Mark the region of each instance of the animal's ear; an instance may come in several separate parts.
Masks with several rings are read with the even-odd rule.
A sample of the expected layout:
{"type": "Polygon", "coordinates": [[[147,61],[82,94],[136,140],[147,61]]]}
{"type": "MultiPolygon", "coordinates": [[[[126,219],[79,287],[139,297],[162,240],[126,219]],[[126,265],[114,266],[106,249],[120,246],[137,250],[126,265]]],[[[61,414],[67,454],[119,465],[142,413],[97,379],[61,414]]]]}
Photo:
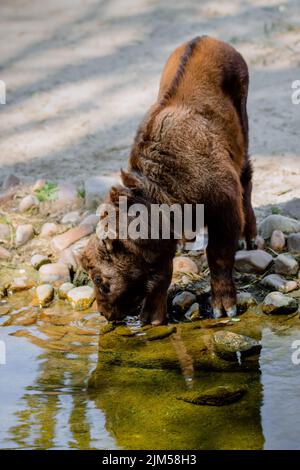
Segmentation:
{"type": "Polygon", "coordinates": [[[106,238],[108,239],[102,239],[102,242],[104,246],[106,251],[109,255],[118,253],[118,252],[122,251],[123,247],[123,246],[122,242],[118,239],[112,239],[106,238]]]}
{"type": "Polygon", "coordinates": [[[131,189],[136,188],[139,186],[139,181],[137,177],[132,173],[129,173],[129,172],[122,169],[121,170],[121,178],[123,183],[126,187],[131,189]]]}

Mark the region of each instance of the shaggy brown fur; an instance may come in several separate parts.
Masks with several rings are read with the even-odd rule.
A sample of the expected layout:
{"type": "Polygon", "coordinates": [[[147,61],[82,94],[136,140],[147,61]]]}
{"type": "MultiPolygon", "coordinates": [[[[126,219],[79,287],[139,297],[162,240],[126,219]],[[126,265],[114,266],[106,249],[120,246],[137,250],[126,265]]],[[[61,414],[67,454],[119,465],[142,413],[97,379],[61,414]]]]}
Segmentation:
{"type": "MultiPolygon", "coordinates": [[[[215,39],[203,36],[184,44],[175,50],[168,60],[163,72],[157,101],[150,109],[139,128],[131,152],[128,171],[122,173],[123,186],[112,188],[108,200],[117,206],[120,195],[127,195],[130,204],[140,202],[148,205],[152,203],[203,203],[205,207],[205,222],[208,227],[209,240],[207,254],[211,274],[212,304],[216,318],[224,311],[230,316],[235,314],[236,293],[232,277],[234,255],[240,235],[244,234],[249,249],[256,232],[256,224],[251,202],[251,167],[248,157],[248,123],[246,107],[248,84],[248,73],[247,66],[241,55],[231,46],[215,39]]],[[[93,279],[99,308],[107,318],[113,320],[120,319],[141,304],[141,320],[155,324],[165,323],[167,317],[166,306],[167,291],[172,275],[172,261],[177,243],[173,240],[121,240],[99,241],[94,235],[82,256],[82,263],[93,279]]]]}

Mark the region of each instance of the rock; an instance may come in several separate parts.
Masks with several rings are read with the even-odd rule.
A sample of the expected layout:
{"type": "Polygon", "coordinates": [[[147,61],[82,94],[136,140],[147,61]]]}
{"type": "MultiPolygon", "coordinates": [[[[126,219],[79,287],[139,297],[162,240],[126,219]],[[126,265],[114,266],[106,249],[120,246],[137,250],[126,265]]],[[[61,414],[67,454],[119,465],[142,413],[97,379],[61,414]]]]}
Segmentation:
{"type": "Polygon", "coordinates": [[[59,183],[58,186],[56,196],[55,205],[58,206],[70,207],[78,203],[78,197],[77,190],[76,186],[71,183],[65,182],[63,183],[59,183]]]}
{"type": "Polygon", "coordinates": [[[225,386],[220,386],[205,390],[206,391],[189,390],[178,396],[176,398],[183,401],[196,405],[221,406],[236,402],[242,398],[247,391],[247,387],[237,387],[230,385],[225,386]]]}
{"type": "Polygon", "coordinates": [[[175,310],[180,312],[182,313],[188,309],[192,304],[196,302],[196,296],[190,292],[186,291],[183,291],[175,296],[172,302],[172,305],[175,310]]]}
{"type": "Polygon", "coordinates": [[[54,295],[54,289],[52,285],[48,284],[42,284],[44,285],[39,285],[36,289],[36,297],[39,305],[41,306],[45,306],[49,304],[53,299],[54,295]]]}
{"type": "Polygon", "coordinates": [[[272,256],[268,253],[262,250],[242,250],[236,252],[235,259],[235,268],[239,271],[247,273],[264,272],[273,260],[272,256]]]}
{"type": "Polygon", "coordinates": [[[276,274],[293,275],[297,273],[299,268],[299,264],[298,263],[292,256],[284,254],[280,254],[275,259],[274,263],[275,269],[276,274]]]}
{"type": "Polygon", "coordinates": [[[270,242],[270,246],[273,250],[278,251],[280,251],[284,249],[285,245],[285,238],[284,233],[280,230],[274,230],[272,234],[270,242]]]}
{"type": "Polygon", "coordinates": [[[287,234],[294,232],[300,232],[300,221],[291,218],[276,214],[272,214],[267,217],[259,224],[258,229],[260,235],[265,239],[270,238],[274,230],[279,230],[287,234]]]}
{"type": "Polygon", "coordinates": [[[98,205],[104,198],[113,185],[121,184],[118,178],[111,176],[94,176],[86,180],[84,187],[85,193],[85,201],[86,207],[91,209],[97,207],[98,205]]]}
{"type": "Polygon", "coordinates": [[[31,261],[30,261],[32,266],[37,270],[39,270],[40,267],[45,264],[51,263],[51,261],[46,255],[36,254],[32,256],[31,261]]]}
{"type": "Polygon", "coordinates": [[[89,214],[81,221],[80,225],[91,225],[95,231],[97,225],[99,221],[99,216],[95,214],[89,214]]]}
{"type": "Polygon", "coordinates": [[[10,238],[10,230],[9,225],[4,223],[0,223],[0,242],[3,241],[5,241],[10,238]]]}
{"type": "Polygon", "coordinates": [[[58,297],[61,299],[66,299],[69,291],[74,288],[74,286],[71,282],[68,282],[64,283],[58,287],[58,297]]]}
{"type": "Polygon", "coordinates": [[[192,304],[185,314],[185,318],[189,319],[187,320],[195,321],[199,319],[200,319],[200,307],[198,303],[196,302],[192,304]]]}
{"type": "Polygon", "coordinates": [[[285,288],[285,292],[288,293],[293,291],[299,288],[299,283],[295,280],[288,280],[290,281],[286,281],[285,288]]]}
{"type": "Polygon", "coordinates": [[[46,180],[44,179],[38,179],[34,184],[32,187],[32,190],[33,192],[37,190],[41,189],[45,186],[46,182],[46,180]]]}
{"type": "Polygon", "coordinates": [[[173,276],[179,273],[188,273],[197,274],[198,272],[198,268],[196,264],[193,260],[188,257],[184,256],[178,256],[173,259],[173,276]]]}
{"type": "Polygon", "coordinates": [[[19,292],[25,290],[31,289],[34,285],[34,282],[27,277],[23,276],[25,277],[20,277],[14,278],[12,282],[9,287],[9,291],[14,293],[15,292],[19,292]]]}
{"type": "Polygon", "coordinates": [[[287,285],[289,281],[288,281],[279,275],[277,274],[270,274],[263,278],[260,283],[264,286],[274,290],[286,293],[288,288],[290,288],[291,287],[287,285]]]}
{"type": "Polygon", "coordinates": [[[81,287],[76,287],[72,289],[67,292],[67,299],[72,305],[76,310],[84,310],[90,307],[94,301],[95,297],[93,288],[89,286],[79,286],[81,287]]]}
{"type": "Polygon", "coordinates": [[[237,306],[240,311],[245,311],[249,308],[254,306],[257,305],[257,302],[255,298],[250,293],[246,292],[241,292],[237,294],[237,306]]]}
{"type": "Polygon", "coordinates": [[[64,250],[61,253],[58,261],[65,264],[71,269],[75,272],[78,268],[78,261],[76,257],[72,248],[68,248],[64,250]]]}
{"type": "Polygon", "coordinates": [[[11,253],[6,249],[4,247],[0,246],[0,260],[5,260],[10,258],[11,257],[11,253]]]}
{"type": "Polygon", "coordinates": [[[286,213],[291,217],[299,220],[300,218],[300,198],[293,198],[284,204],[283,209],[284,213],[286,213]]]}
{"type": "Polygon", "coordinates": [[[294,233],[288,236],[287,242],[288,250],[292,252],[300,253],[300,233],[294,233]]]}
{"type": "Polygon", "coordinates": [[[268,294],[265,298],[262,305],[262,309],[264,313],[269,314],[288,314],[292,313],[296,311],[298,307],[297,302],[294,298],[275,291],[268,294]]]}
{"type": "Polygon", "coordinates": [[[2,187],[4,191],[5,191],[11,188],[19,185],[20,184],[20,180],[16,175],[12,174],[9,174],[4,180],[2,187]]]}
{"type": "Polygon", "coordinates": [[[81,218],[81,217],[78,211],[72,211],[70,212],[69,212],[64,215],[61,220],[61,224],[68,224],[75,225],[79,223],[81,218]]]}
{"type": "Polygon", "coordinates": [[[70,275],[68,266],[62,263],[53,263],[51,264],[46,264],[41,266],[39,270],[40,282],[45,284],[50,283],[55,285],[59,285],[70,281],[70,275]]]}
{"type": "Polygon", "coordinates": [[[43,225],[41,229],[40,236],[42,238],[47,238],[57,234],[58,230],[58,228],[57,224],[52,222],[53,223],[49,222],[43,225]]]}
{"type": "Polygon", "coordinates": [[[262,237],[258,235],[255,240],[255,242],[257,249],[262,250],[263,250],[265,246],[265,242],[263,238],[262,237]]]}
{"type": "Polygon", "coordinates": [[[25,244],[34,237],[34,230],[32,225],[30,224],[25,224],[23,225],[19,225],[16,230],[15,242],[17,247],[21,246],[25,244]]]}
{"type": "Polygon", "coordinates": [[[259,353],[261,349],[261,344],[254,339],[247,336],[241,335],[228,331],[219,331],[213,335],[214,349],[218,355],[224,358],[236,360],[240,361],[239,354],[242,357],[251,355],[255,355],[259,353]]]}
{"type": "Polygon", "coordinates": [[[35,208],[39,206],[39,201],[36,196],[32,195],[26,195],[21,201],[19,205],[19,211],[21,212],[25,212],[30,209],[33,208],[35,208]]]}
{"type": "Polygon", "coordinates": [[[69,230],[68,231],[53,238],[52,242],[52,246],[55,250],[60,251],[61,251],[68,247],[72,244],[84,237],[90,235],[93,231],[93,227],[90,225],[80,225],[76,227],[69,230]]]}

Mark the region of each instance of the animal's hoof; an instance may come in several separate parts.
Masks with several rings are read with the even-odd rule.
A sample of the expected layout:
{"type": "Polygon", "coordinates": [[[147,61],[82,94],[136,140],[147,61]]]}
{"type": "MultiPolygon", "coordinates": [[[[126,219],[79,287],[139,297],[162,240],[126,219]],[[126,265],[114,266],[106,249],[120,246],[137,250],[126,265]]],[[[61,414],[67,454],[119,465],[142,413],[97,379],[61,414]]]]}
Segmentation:
{"type": "Polygon", "coordinates": [[[221,318],[222,316],[222,309],[218,307],[214,307],[213,310],[213,318],[216,319],[221,318]]]}
{"type": "Polygon", "coordinates": [[[242,239],[243,240],[239,240],[238,243],[238,250],[246,250],[247,246],[246,245],[246,241],[242,239]]]}
{"type": "Polygon", "coordinates": [[[247,244],[247,249],[250,250],[254,250],[258,248],[257,244],[256,239],[251,239],[247,244]]]}
{"type": "Polygon", "coordinates": [[[236,305],[235,305],[230,308],[226,309],[226,313],[229,318],[232,318],[236,316],[237,314],[237,309],[236,305]]]}

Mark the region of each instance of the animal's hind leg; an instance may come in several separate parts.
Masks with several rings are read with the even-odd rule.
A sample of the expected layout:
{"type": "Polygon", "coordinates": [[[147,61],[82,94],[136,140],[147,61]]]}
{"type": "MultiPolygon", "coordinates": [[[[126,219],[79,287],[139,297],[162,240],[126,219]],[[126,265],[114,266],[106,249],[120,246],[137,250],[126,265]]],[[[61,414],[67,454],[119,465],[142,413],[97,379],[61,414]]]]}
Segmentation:
{"type": "Polygon", "coordinates": [[[241,178],[241,182],[243,189],[243,203],[245,218],[244,234],[246,245],[248,250],[255,248],[255,240],[257,232],[256,227],[256,218],[253,209],[251,201],[252,185],[252,170],[251,163],[248,159],[242,171],[241,178]]]}
{"type": "Polygon", "coordinates": [[[220,204],[210,213],[207,221],[208,229],[208,238],[207,255],[211,276],[211,286],[213,314],[215,318],[219,318],[224,311],[230,317],[236,316],[236,292],[232,276],[235,253],[237,247],[240,234],[243,228],[243,213],[241,187],[237,194],[230,197],[226,196],[220,204]]]}

